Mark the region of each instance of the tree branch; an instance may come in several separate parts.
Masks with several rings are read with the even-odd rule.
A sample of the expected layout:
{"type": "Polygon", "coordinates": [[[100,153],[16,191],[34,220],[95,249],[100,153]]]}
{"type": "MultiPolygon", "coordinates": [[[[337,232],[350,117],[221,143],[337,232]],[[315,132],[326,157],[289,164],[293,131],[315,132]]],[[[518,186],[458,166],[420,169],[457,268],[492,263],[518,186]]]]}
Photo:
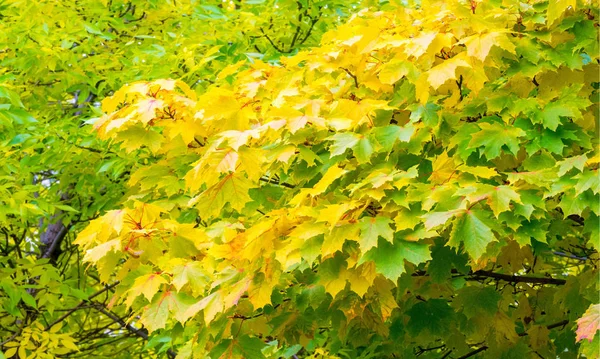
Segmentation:
{"type": "Polygon", "coordinates": [[[496,273],[489,271],[480,270],[471,274],[476,277],[487,277],[502,280],[513,283],[522,283],[539,284],[543,284],[564,285],[567,281],[563,279],[558,279],[550,277],[540,277],[520,276],[504,274],[496,273]]]}
{"type": "MultiPolygon", "coordinates": [[[[123,319],[119,318],[118,316],[106,309],[102,303],[95,302],[95,309],[102,313],[115,322],[119,324],[119,325],[133,334],[147,341],[149,337],[147,332],[142,329],[136,328],[130,324],[126,323],[123,319]]],[[[169,358],[173,359],[178,355],[175,351],[170,348],[166,351],[169,358]]]]}
{"type": "Polygon", "coordinates": [[[355,75],[346,68],[341,67],[341,69],[345,71],[354,81],[356,88],[360,87],[359,86],[359,83],[357,79],[356,75],[355,75]]]}
{"type": "MultiPolygon", "coordinates": [[[[521,283],[540,284],[563,285],[567,282],[563,279],[554,278],[550,277],[542,277],[522,276],[506,274],[496,273],[491,271],[479,270],[480,271],[472,272],[466,274],[468,280],[476,280],[484,278],[492,278],[505,281],[512,283],[521,283]]],[[[413,272],[413,276],[424,276],[429,275],[424,271],[418,271],[414,273],[413,272]]],[[[454,269],[452,271],[453,274],[458,274],[459,272],[454,269]]]]}
{"type": "MultiPolygon", "coordinates": [[[[456,359],[466,359],[488,349],[489,348],[485,345],[481,347],[462,356],[456,359]]],[[[569,320],[562,320],[562,321],[546,326],[547,329],[550,330],[560,327],[564,327],[565,325],[569,323],[569,320]]],[[[522,333],[519,333],[518,336],[523,337],[521,336],[526,336],[529,334],[526,332],[522,333]]]]}
{"type": "Polygon", "coordinates": [[[271,45],[274,49],[281,53],[286,53],[283,49],[279,48],[271,39],[264,31],[261,27],[260,30],[265,38],[266,38],[271,45]]]}
{"type": "Polygon", "coordinates": [[[53,322],[46,326],[45,331],[47,331],[55,325],[59,323],[76,311],[83,308],[87,304],[94,298],[109,290],[113,288],[121,282],[117,281],[107,286],[89,296],[86,300],[81,301],[79,304],[68,311],[60,317],[53,322]]]}
{"type": "Polygon", "coordinates": [[[51,258],[56,250],[60,245],[62,241],[62,240],[66,235],[71,226],[72,225],[67,225],[69,226],[63,226],[59,232],[56,235],[52,241],[51,245],[46,249],[41,257],[42,258],[51,258]]]}
{"type": "Polygon", "coordinates": [[[558,256],[567,258],[574,259],[581,261],[585,261],[589,259],[590,258],[586,257],[576,256],[576,255],[558,251],[553,251],[552,254],[558,256]]]}
{"type": "Polygon", "coordinates": [[[278,181],[270,178],[262,177],[259,180],[263,182],[280,185],[281,186],[292,189],[296,187],[295,186],[287,183],[278,181]]]}

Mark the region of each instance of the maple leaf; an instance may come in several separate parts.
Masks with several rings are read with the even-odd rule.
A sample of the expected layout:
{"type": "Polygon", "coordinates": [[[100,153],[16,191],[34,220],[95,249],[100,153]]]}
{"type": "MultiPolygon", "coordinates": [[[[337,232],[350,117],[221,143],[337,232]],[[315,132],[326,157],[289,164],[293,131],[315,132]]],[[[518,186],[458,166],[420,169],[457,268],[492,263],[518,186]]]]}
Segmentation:
{"type": "Polygon", "coordinates": [[[432,127],[437,125],[439,121],[438,111],[440,110],[440,106],[430,102],[425,103],[427,104],[422,104],[417,106],[415,110],[410,114],[410,120],[414,123],[420,120],[427,126],[432,126],[432,127]]]}
{"type": "Polygon", "coordinates": [[[228,151],[221,151],[223,156],[221,160],[216,167],[217,172],[222,173],[235,172],[239,156],[237,152],[233,150],[228,151]]]}
{"type": "Polygon", "coordinates": [[[424,330],[428,330],[430,334],[437,335],[442,334],[442,328],[446,327],[448,322],[452,320],[454,313],[452,309],[448,304],[446,300],[440,299],[431,299],[425,302],[419,302],[412,306],[410,310],[406,312],[410,318],[407,324],[407,326],[412,333],[417,334],[421,333],[424,330]]]}
{"type": "Polygon", "coordinates": [[[168,302],[163,299],[159,299],[158,303],[154,303],[146,307],[141,316],[140,321],[149,332],[152,332],[165,327],[169,316],[169,309],[168,302]]]}
{"type": "Polygon", "coordinates": [[[490,32],[492,33],[478,34],[462,39],[460,43],[464,44],[467,48],[467,54],[478,59],[483,62],[487,58],[492,46],[497,46],[505,50],[514,54],[516,47],[508,38],[507,33],[495,32],[490,32]]]}
{"type": "Polygon", "coordinates": [[[343,169],[336,165],[329,168],[323,176],[315,186],[309,191],[310,195],[315,196],[320,194],[324,192],[334,181],[349,171],[343,169]]]}
{"type": "Polygon", "coordinates": [[[347,149],[351,149],[355,147],[359,142],[361,140],[360,136],[350,132],[345,132],[341,133],[338,133],[330,137],[329,140],[334,141],[330,148],[331,152],[331,157],[334,157],[343,154],[347,149]]]}
{"type": "Polygon", "coordinates": [[[430,85],[435,89],[437,89],[447,81],[456,79],[456,69],[459,67],[466,67],[470,68],[471,66],[469,63],[459,56],[458,55],[446,60],[438,65],[432,68],[428,72],[428,77],[427,79],[430,85]]]}
{"type": "Polygon", "coordinates": [[[193,293],[199,294],[204,290],[208,283],[210,278],[207,276],[202,264],[198,261],[195,261],[187,263],[179,263],[172,268],[172,279],[171,281],[174,287],[179,291],[188,283],[193,293]]]}
{"type": "Polygon", "coordinates": [[[542,113],[543,123],[545,127],[555,132],[561,123],[560,117],[571,117],[575,115],[574,111],[569,108],[566,104],[557,102],[553,102],[545,106],[542,113]]]}
{"type": "Polygon", "coordinates": [[[592,342],[597,333],[600,328],[600,304],[594,304],[589,306],[589,307],[583,315],[582,317],[577,320],[577,328],[576,332],[577,336],[576,339],[578,342],[586,339],[590,342],[592,342]]]}
{"type": "Polygon", "coordinates": [[[493,159],[500,156],[500,152],[503,146],[506,146],[512,153],[516,155],[519,149],[519,142],[518,138],[527,135],[521,128],[509,127],[496,122],[492,123],[480,123],[479,126],[481,130],[471,135],[471,140],[468,146],[472,148],[484,147],[482,153],[489,159],[493,159]]]}
{"type": "Polygon", "coordinates": [[[360,221],[359,227],[361,232],[359,241],[362,251],[366,252],[373,247],[377,245],[378,238],[381,237],[392,243],[393,241],[393,236],[394,232],[390,226],[392,222],[390,218],[383,216],[378,216],[374,217],[363,217],[360,221]]]}
{"type": "Polygon", "coordinates": [[[559,167],[557,175],[562,176],[573,168],[577,168],[582,173],[587,160],[588,160],[587,155],[584,154],[582,155],[570,157],[556,163],[559,167]]]}
{"type": "Polygon", "coordinates": [[[239,212],[243,209],[246,204],[252,200],[248,193],[248,191],[255,186],[249,180],[239,173],[230,173],[217,183],[189,201],[189,205],[196,205],[199,211],[209,216],[215,216],[223,209],[226,203],[230,204],[232,208],[239,212]]]}
{"type": "Polygon", "coordinates": [[[494,318],[495,327],[494,328],[496,332],[496,341],[501,344],[507,340],[513,343],[517,341],[519,337],[515,329],[515,324],[505,313],[498,311],[494,318]]]}
{"type": "Polygon", "coordinates": [[[199,311],[204,310],[204,320],[207,325],[212,322],[216,315],[222,311],[224,307],[223,304],[223,300],[220,291],[215,291],[201,300],[189,306],[181,316],[181,322],[186,322],[190,318],[196,315],[199,311]]]}
{"type": "Polygon", "coordinates": [[[468,173],[481,178],[489,179],[499,175],[495,169],[487,167],[479,166],[468,166],[462,165],[458,170],[461,172],[468,173]]]}
{"type": "Polygon", "coordinates": [[[452,304],[456,308],[462,308],[462,312],[470,319],[475,317],[482,316],[491,320],[495,314],[499,310],[498,306],[501,299],[502,298],[500,294],[491,288],[487,287],[480,288],[480,287],[469,286],[463,288],[458,292],[456,297],[452,304]]]}
{"type": "Polygon", "coordinates": [[[160,133],[150,128],[146,129],[138,126],[132,126],[118,133],[116,137],[116,142],[122,142],[124,149],[128,152],[144,147],[148,147],[154,154],[160,149],[163,142],[164,142],[164,138],[160,133]]]}
{"type": "Polygon", "coordinates": [[[151,273],[143,276],[138,277],[135,281],[129,292],[126,302],[128,306],[131,306],[134,300],[140,295],[144,295],[147,300],[151,302],[153,297],[159,290],[162,285],[167,283],[166,279],[160,274],[151,273]]]}
{"type": "Polygon", "coordinates": [[[377,127],[372,130],[373,136],[378,143],[383,147],[385,151],[391,151],[394,144],[398,141],[409,142],[411,138],[415,131],[414,126],[410,125],[403,126],[391,125],[386,126],[377,127]]]}
{"type": "Polygon", "coordinates": [[[319,283],[323,285],[326,291],[334,297],[346,287],[347,281],[347,264],[341,255],[337,255],[332,258],[330,258],[322,262],[319,268],[319,283]]]}
{"type": "Polygon", "coordinates": [[[377,276],[377,272],[375,266],[373,262],[367,262],[359,266],[348,271],[348,282],[350,285],[350,289],[362,297],[366,294],[369,288],[373,285],[374,281],[377,276]]]}
{"type": "Polygon", "coordinates": [[[383,65],[380,70],[378,76],[381,82],[385,84],[390,84],[390,85],[395,83],[405,76],[409,75],[413,78],[417,71],[416,67],[410,62],[405,60],[399,59],[395,59],[391,61],[384,64],[383,65]]]}
{"type": "Polygon", "coordinates": [[[454,158],[448,156],[447,152],[443,152],[443,153],[437,156],[432,162],[432,173],[429,178],[429,181],[434,184],[439,184],[444,183],[451,179],[452,176],[455,172],[457,166],[455,165],[454,158]]]}
{"type": "Polygon", "coordinates": [[[598,170],[584,171],[580,173],[572,178],[577,179],[577,183],[575,184],[576,196],[587,190],[591,189],[594,194],[598,194],[600,190],[600,179],[598,174],[598,170]]]}
{"type": "Polygon", "coordinates": [[[546,22],[549,26],[556,22],[570,6],[573,10],[577,8],[577,0],[557,0],[555,1],[550,1],[548,5],[547,16],[546,22]]]}
{"type": "Polygon", "coordinates": [[[498,217],[501,212],[507,211],[511,208],[509,205],[511,201],[518,203],[522,203],[519,194],[510,186],[503,185],[494,187],[490,192],[487,202],[492,210],[495,216],[498,217]]]}
{"type": "Polygon", "coordinates": [[[431,212],[421,216],[421,218],[425,219],[425,227],[429,230],[438,226],[443,225],[450,219],[462,212],[462,210],[451,210],[453,211],[439,212],[431,212]]]}
{"type": "Polygon", "coordinates": [[[137,114],[141,122],[145,125],[156,117],[156,110],[161,110],[164,106],[165,108],[165,104],[162,100],[154,98],[148,98],[150,99],[145,99],[138,101],[137,106],[136,104],[137,114]]]}
{"type": "Polygon", "coordinates": [[[467,210],[462,214],[457,216],[453,223],[453,226],[448,244],[453,247],[459,247],[460,243],[463,243],[465,249],[474,260],[479,259],[485,252],[488,244],[496,240],[496,238],[491,229],[479,218],[480,214],[472,210],[467,210]]]}
{"type": "Polygon", "coordinates": [[[102,258],[112,251],[117,251],[121,250],[121,242],[118,238],[113,240],[109,241],[99,245],[93,248],[86,250],[85,255],[82,261],[89,262],[98,262],[102,258]]]}
{"type": "Polygon", "coordinates": [[[415,264],[422,263],[432,258],[428,246],[425,244],[400,240],[396,240],[392,243],[379,238],[377,248],[373,248],[364,254],[359,261],[359,265],[368,261],[374,261],[377,271],[392,281],[396,281],[405,270],[405,261],[415,264]]]}

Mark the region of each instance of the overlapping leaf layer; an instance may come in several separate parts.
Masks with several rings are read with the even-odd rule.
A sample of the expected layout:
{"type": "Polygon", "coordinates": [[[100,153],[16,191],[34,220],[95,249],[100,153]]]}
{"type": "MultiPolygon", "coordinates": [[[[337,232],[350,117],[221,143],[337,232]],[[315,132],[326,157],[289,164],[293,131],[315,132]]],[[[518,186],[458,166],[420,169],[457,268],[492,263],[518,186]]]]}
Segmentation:
{"type": "Polygon", "coordinates": [[[115,300],[123,301],[141,315],[140,321],[148,330],[174,338],[180,357],[242,358],[287,357],[343,358],[406,357],[456,358],[479,354],[488,357],[576,357],[578,351],[591,358],[598,345],[597,292],[599,234],[598,69],[597,3],[588,1],[498,1],[422,1],[419,6],[387,6],[385,11],[362,11],[344,25],[324,36],[321,46],[281,60],[281,66],[261,62],[239,63],[222,70],[218,81],[199,96],[181,81],[163,80],[130,84],[102,102],[105,114],[94,125],[98,135],[145,161],[131,176],[129,206],[95,219],[76,240],[86,251],[85,260],[96,265],[105,281],[109,281],[117,264],[120,283],[115,300]]]}

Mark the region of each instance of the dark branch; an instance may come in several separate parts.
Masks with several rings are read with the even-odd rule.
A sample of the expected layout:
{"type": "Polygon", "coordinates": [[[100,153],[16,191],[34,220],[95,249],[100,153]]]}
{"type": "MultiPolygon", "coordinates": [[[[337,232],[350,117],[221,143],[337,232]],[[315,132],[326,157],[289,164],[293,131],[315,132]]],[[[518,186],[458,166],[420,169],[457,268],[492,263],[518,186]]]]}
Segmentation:
{"type": "Polygon", "coordinates": [[[271,39],[264,31],[261,27],[260,30],[265,38],[266,38],[271,45],[274,49],[281,53],[286,53],[283,49],[279,48],[271,39]]]}
{"type": "Polygon", "coordinates": [[[59,323],[76,311],[85,307],[92,299],[113,288],[120,283],[118,281],[106,286],[100,290],[95,293],[91,295],[85,300],[81,301],[77,306],[71,309],[64,314],[53,322],[46,326],[45,331],[47,331],[55,325],[59,323]]]}
{"type": "Polygon", "coordinates": [[[278,185],[288,188],[292,189],[296,187],[294,185],[283,182],[278,181],[274,179],[262,177],[261,176],[260,181],[278,185]]]}
{"type": "MultiPolygon", "coordinates": [[[[521,283],[540,284],[563,285],[566,283],[566,280],[549,277],[543,277],[521,276],[506,274],[496,273],[491,271],[479,270],[481,271],[472,272],[465,275],[467,280],[480,280],[484,278],[492,278],[512,283],[521,283]]],[[[414,273],[413,272],[413,276],[424,276],[429,275],[424,271],[418,271],[414,273]]],[[[460,274],[457,270],[453,269],[452,272],[454,274],[460,274]]]]}
{"type": "Polygon", "coordinates": [[[504,274],[496,273],[490,271],[486,271],[480,270],[481,271],[474,272],[472,276],[479,277],[487,277],[501,280],[513,283],[522,283],[539,284],[543,284],[564,285],[567,281],[563,279],[559,279],[548,277],[540,277],[520,276],[504,274]]]}
{"type": "Polygon", "coordinates": [[[456,359],[466,359],[479,353],[488,349],[488,347],[487,346],[483,346],[479,348],[458,358],[456,359]]]}
{"type": "MultiPolygon", "coordinates": [[[[124,320],[113,313],[106,309],[102,303],[95,302],[95,309],[102,313],[119,325],[133,334],[145,340],[148,340],[148,333],[142,329],[136,328],[130,324],[127,324],[124,320]]],[[[169,348],[167,351],[169,358],[173,359],[178,355],[175,351],[169,348]]]]}
{"type": "Polygon", "coordinates": [[[573,259],[575,259],[581,261],[585,261],[589,259],[590,258],[586,257],[576,256],[576,255],[558,251],[555,251],[551,253],[557,256],[573,259]]]}
{"type": "Polygon", "coordinates": [[[354,81],[354,83],[357,89],[359,86],[359,84],[356,75],[355,75],[346,68],[341,67],[341,69],[345,71],[354,81]]]}
{"type": "Polygon", "coordinates": [[[60,246],[61,242],[68,232],[69,228],[70,230],[70,225],[66,226],[63,226],[53,239],[50,246],[46,249],[41,257],[42,258],[51,258],[54,256],[53,255],[60,246]]]}

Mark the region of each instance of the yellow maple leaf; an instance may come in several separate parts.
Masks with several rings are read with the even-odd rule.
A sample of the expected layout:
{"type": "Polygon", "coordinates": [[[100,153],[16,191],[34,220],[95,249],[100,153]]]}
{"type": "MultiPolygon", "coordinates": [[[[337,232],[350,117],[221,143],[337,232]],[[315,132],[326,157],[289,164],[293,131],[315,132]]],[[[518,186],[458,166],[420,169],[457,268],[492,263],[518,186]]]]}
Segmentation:
{"type": "Polygon", "coordinates": [[[334,181],[349,171],[343,169],[336,165],[331,167],[327,171],[319,181],[309,192],[311,196],[316,196],[324,192],[334,181]]]}
{"type": "Polygon", "coordinates": [[[483,62],[485,61],[492,47],[497,46],[511,53],[515,54],[516,46],[511,41],[506,33],[502,32],[492,32],[490,33],[473,35],[463,39],[460,42],[466,46],[468,56],[476,58],[483,62]]]}
{"type": "Polygon", "coordinates": [[[449,157],[446,151],[436,157],[432,162],[432,172],[429,178],[429,182],[436,184],[441,184],[446,182],[450,180],[456,169],[456,165],[453,157],[449,157]]]}
{"type": "Polygon", "coordinates": [[[430,85],[435,89],[439,88],[443,84],[447,81],[456,79],[456,69],[459,67],[472,67],[460,54],[448,59],[447,59],[442,62],[428,71],[427,75],[427,79],[430,85]]]}
{"type": "Polygon", "coordinates": [[[166,284],[167,282],[165,278],[161,274],[153,273],[137,277],[134,283],[128,292],[128,296],[125,302],[129,308],[135,299],[140,295],[144,295],[144,296],[150,303],[154,296],[159,290],[162,284],[166,284]]]}

